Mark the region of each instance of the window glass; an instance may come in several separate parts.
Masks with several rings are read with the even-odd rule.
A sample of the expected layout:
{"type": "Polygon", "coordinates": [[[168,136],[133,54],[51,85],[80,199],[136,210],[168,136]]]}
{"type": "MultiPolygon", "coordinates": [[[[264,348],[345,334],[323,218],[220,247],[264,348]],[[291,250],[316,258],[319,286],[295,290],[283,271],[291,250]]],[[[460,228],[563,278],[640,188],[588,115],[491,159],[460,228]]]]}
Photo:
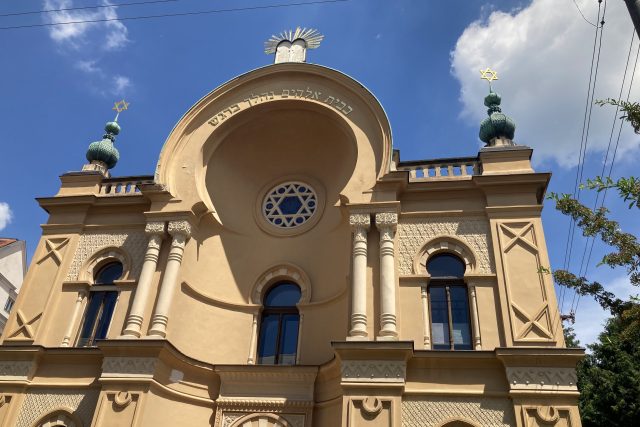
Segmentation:
{"type": "Polygon", "coordinates": [[[472,350],[471,341],[470,330],[469,311],[467,293],[466,287],[462,286],[451,286],[450,289],[451,304],[452,324],[452,333],[454,349],[465,350],[472,350]]]}
{"type": "Polygon", "coordinates": [[[258,364],[275,364],[276,362],[277,343],[279,330],[280,314],[272,314],[263,316],[261,324],[260,341],[258,351],[258,364]]]}
{"type": "Polygon", "coordinates": [[[264,300],[264,305],[267,307],[277,307],[294,306],[299,302],[301,295],[300,289],[295,283],[280,283],[269,290],[264,300]]]}
{"type": "Polygon", "coordinates": [[[115,263],[110,263],[101,268],[96,274],[94,280],[94,284],[112,284],[116,280],[117,280],[121,277],[123,272],[123,268],[122,264],[118,262],[113,262],[115,263]]]}
{"type": "Polygon", "coordinates": [[[8,297],[4,307],[4,309],[6,312],[10,312],[15,302],[11,297],[8,297]]]}
{"type": "Polygon", "coordinates": [[[300,288],[295,283],[283,282],[272,287],[265,296],[258,346],[258,364],[295,364],[296,358],[299,329],[299,315],[296,305],[299,301],[301,296],[300,288]]]}
{"type": "Polygon", "coordinates": [[[465,271],[465,264],[455,255],[445,253],[436,255],[429,259],[426,265],[426,268],[431,277],[453,277],[462,278],[465,271]]]}
{"type": "Polygon", "coordinates": [[[449,349],[450,346],[448,315],[448,307],[446,293],[446,288],[443,286],[430,286],[431,310],[431,318],[432,340],[434,349],[449,349]]]}

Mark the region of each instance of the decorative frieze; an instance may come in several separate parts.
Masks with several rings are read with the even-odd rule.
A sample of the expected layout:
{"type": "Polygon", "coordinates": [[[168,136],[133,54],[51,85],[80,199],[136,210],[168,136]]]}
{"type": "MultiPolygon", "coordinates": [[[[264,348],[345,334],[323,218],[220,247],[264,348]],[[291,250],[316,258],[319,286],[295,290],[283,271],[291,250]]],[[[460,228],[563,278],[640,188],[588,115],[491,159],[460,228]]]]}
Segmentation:
{"type": "Polygon", "coordinates": [[[132,263],[130,274],[135,278],[139,277],[140,270],[147,245],[148,239],[142,231],[127,233],[89,233],[81,235],[71,264],[65,281],[74,281],[78,280],[82,267],[87,261],[91,257],[97,252],[103,249],[110,247],[120,248],[129,255],[132,263]]]}
{"type": "Polygon", "coordinates": [[[406,372],[406,363],[403,361],[372,361],[346,360],[342,361],[341,374],[343,382],[373,382],[396,383],[404,383],[406,372]]]}
{"type": "Polygon", "coordinates": [[[155,371],[158,361],[158,359],[151,357],[105,357],[102,366],[102,377],[152,377],[155,371]]]}
{"type": "Polygon", "coordinates": [[[495,273],[491,255],[489,232],[489,224],[486,219],[476,218],[452,218],[448,220],[429,218],[405,218],[399,222],[397,230],[399,259],[398,268],[401,275],[419,274],[414,269],[413,261],[423,246],[429,241],[437,237],[451,236],[465,243],[473,252],[476,258],[476,269],[478,273],[487,274],[495,273]]]}
{"type": "Polygon", "coordinates": [[[0,380],[27,380],[34,366],[34,362],[30,361],[0,361],[0,380]]]}
{"type": "Polygon", "coordinates": [[[574,368],[554,367],[507,367],[506,370],[507,377],[511,390],[537,390],[560,391],[577,391],[577,376],[574,368]]]}
{"type": "Polygon", "coordinates": [[[46,415],[61,408],[65,408],[69,410],[82,421],[83,425],[87,426],[91,425],[92,418],[94,413],[99,393],[99,390],[93,389],[73,389],[58,388],[54,389],[41,389],[33,390],[27,394],[16,422],[16,427],[33,427],[37,421],[46,415]]]}
{"type": "Polygon", "coordinates": [[[471,425],[475,425],[491,427],[508,427],[516,425],[512,402],[508,398],[468,397],[451,397],[419,396],[406,396],[402,402],[402,427],[436,427],[444,425],[448,422],[453,420],[466,421],[471,425]]]}

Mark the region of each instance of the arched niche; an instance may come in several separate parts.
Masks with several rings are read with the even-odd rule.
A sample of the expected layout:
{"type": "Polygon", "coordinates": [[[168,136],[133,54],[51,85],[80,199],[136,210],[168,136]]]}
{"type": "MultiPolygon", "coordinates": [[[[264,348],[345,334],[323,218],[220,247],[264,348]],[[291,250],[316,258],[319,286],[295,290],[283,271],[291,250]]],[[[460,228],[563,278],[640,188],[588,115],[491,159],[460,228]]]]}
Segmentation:
{"type": "Polygon", "coordinates": [[[233,423],[230,427],[291,427],[291,424],[283,417],[275,414],[267,413],[261,413],[257,414],[251,414],[240,418],[233,423]]]}
{"type": "Polygon", "coordinates": [[[83,423],[78,417],[74,415],[70,409],[66,408],[62,408],[53,411],[46,415],[40,418],[37,422],[32,425],[32,427],[83,427],[83,423]]]}
{"type": "Polygon", "coordinates": [[[414,274],[423,275],[427,275],[426,264],[427,260],[433,255],[444,252],[456,255],[465,263],[465,274],[475,273],[477,267],[476,256],[472,249],[462,241],[448,235],[446,236],[438,236],[426,242],[415,255],[413,261],[413,268],[414,274]]]}
{"type": "MultiPolygon", "coordinates": [[[[356,154],[356,164],[351,175],[342,189],[351,202],[364,201],[377,179],[389,171],[392,148],[390,127],[386,115],[376,98],[358,82],[340,72],[316,65],[303,63],[283,63],[268,66],[247,73],[224,84],[203,98],[186,113],[170,134],[161,152],[156,171],[156,183],[165,187],[180,201],[170,205],[171,210],[199,210],[198,214],[208,211],[216,217],[218,209],[217,201],[212,199],[207,184],[208,169],[219,148],[243,127],[263,115],[273,113],[275,121],[286,110],[301,110],[301,117],[294,118],[294,126],[306,120],[330,121],[332,130],[343,132],[356,154]]],[[[328,144],[326,149],[331,150],[340,146],[328,144]]],[[[334,153],[334,158],[339,159],[340,150],[334,153]]]]}
{"type": "Polygon", "coordinates": [[[123,271],[121,279],[129,279],[132,265],[131,259],[127,252],[121,248],[115,247],[108,247],[100,250],[87,259],[81,269],[78,279],[80,280],[93,282],[95,274],[105,265],[111,262],[120,262],[123,267],[123,271]]]}
{"type": "Polygon", "coordinates": [[[462,418],[456,418],[452,419],[449,419],[437,425],[437,427],[481,427],[481,425],[475,422],[462,418]]]}
{"type": "Polygon", "coordinates": [[[311,300],[311,283],[309,278],[305,272],[299,267],[290,263],[279,263],[269,268],[257,279],[255,284],[251,293],[251,303],[262,305],[264,292],[272,285],[278,282],[285,281],[290,281],[295,283],[300,287],[301,293],[299,304],[308,304],[311,300]]]}

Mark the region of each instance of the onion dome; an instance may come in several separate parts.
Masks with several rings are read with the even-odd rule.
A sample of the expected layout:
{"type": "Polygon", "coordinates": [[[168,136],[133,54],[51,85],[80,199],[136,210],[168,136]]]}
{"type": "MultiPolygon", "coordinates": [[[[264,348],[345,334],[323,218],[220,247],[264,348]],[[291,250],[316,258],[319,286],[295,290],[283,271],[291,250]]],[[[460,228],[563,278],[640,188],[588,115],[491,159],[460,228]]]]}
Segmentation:
{"type": "Polygon", "coordinates": [[[112,169],[116,164],[119,159],[119,153],[114,145],[115,137],[120,133],[120,127],[116,121],[106,123],[105,129],[106,133],[103,135],[103,139],[101,141],[97,141],[90,144],[86,154],[86,158],[90,163],[101,162],[105,164],[108,169],[112,169]]]}
{"type": "Polygon", "coordinates": [[[502,112],[500,107],[501,97],[490,89],[490,93],[485,98],[484,105],[488,107],[487,113],[489,117],[485,118],[480,125],[479,138],[489,146],[495,145],[492,141],[497,138],[508,140],[513,146],[512,139],[513,141],[516,126],[514,121],[502,112]]]}

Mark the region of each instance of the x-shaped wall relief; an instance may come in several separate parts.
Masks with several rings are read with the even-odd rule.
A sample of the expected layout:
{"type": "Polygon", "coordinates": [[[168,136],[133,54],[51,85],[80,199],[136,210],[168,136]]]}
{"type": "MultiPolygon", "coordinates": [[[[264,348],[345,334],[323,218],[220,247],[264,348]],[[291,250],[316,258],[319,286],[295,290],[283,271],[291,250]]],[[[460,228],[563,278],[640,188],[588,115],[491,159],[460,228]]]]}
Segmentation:
{"type": "Polygon", "coordinates": [[[34,339],[34,331],[32,325],[42,316],[42,312],[36,315],[28,321],[20,310],[16,310],[16,320],[18,327],[14,332],[9,335],[9,338],[13,338],[20,334],[21,332],[24,333],[25,338],[34,339]]]}
{"type": "Polygon", "coordinates": [[[552,339],[552,334],[540,322],[541,319],[545,317],[548,309],[548,303],[543,303],[534,316],[530,316],[527,312],[512,302],[511,304],[515,314],[522,318],[526,319],[523,326],[517,335],[516,339],[526,339],[526,335],[535,329],[541,334],[545,336],[549,339],[552,339]]]}
{"type": "Polygon", "coordinates": [[[63,238],[61,239],[51,239],[45,240],[45,246],[46,254],[41,257],[37,262],[38,264],[42,263],[46,259],[50,257],[60,266],[62,259],[61,249],[69,242],[70,238],[63,238]]]}
{"type": "Polygon", "coordinates": [[[517,242],[521,242],[532,249],[537,252],[538,248],[536,244],[524,237],[533,227],[533,223],[529,223],[518,231],[514,230],[510,228],[504,224],[500,224],[504,235],[508,238],[511,234],[511,239],[505,244],[503,252],[508,252],[517,242]]]}

